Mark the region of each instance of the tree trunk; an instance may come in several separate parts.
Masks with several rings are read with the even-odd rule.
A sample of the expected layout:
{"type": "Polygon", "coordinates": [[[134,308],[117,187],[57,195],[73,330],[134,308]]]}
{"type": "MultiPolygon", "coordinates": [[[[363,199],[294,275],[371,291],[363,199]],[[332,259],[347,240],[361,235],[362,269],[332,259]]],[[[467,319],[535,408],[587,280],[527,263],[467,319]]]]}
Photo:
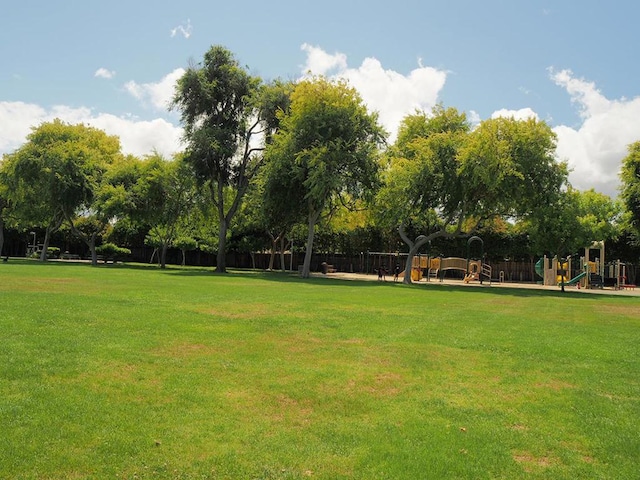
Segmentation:
{"type": "Polygon", "coordinates": [[[95,246],[96,240],[97,232],[94,232],[91,236],[88,242],[87,242],[90,249],[92,261],[92,266],[97,266],[97,257],[96,244],[95,246]]]}
{"type": "Polygon", "coordinates": [[[301,275],[302,278],[309,278],[310,274],[310,266],[313,248],[313,243],[315,231],[315,225],[320,215],[320,211],[314,212],[313,211],[309,213],[308,228],[308,236],[307,238],[305,255],[301,275]]]}
{"type": "Polygon", "coordinates": [[[41,262],[45,262],[47,259],[47,252],[52,232],[52,230],[51,226],[48,226],[45,232],[45,236],[43,244],[43,248],[41,252],[40,259],[41,262]]]}
{"type": "Polygon", "coordinates": [[[1,217],[0,220],[0,256],[2,253],[4,242],[4,221],[1,217]]]}
{"type": "Polygon", "coordinates": [[[218,250],[216,258],[216,272],[221,273],[226,273],[226,246],[227,224],[225,220],[221,219],[219,230],[218,246],[218,250]]]}
{"type": "Polygon", "coordinates": [[[182,259],[181,266],[185,266],[186,262],[186,249],[181,249],[182,255],[182,259]]]}
{"type": "Polygon", "coordinates": [[[149,264],[153,263],[154,258],[158,252],[158,248],[154,248],[154,249],[150,258],[149,264]]]}
{"type": "Polygon", "coordinates": [[[274,267],[276,253],[275,248],[275,246],[272,241],[272,248],[270,254],[268,269],[266,270],[270,271],[273,271],[274,267]]]}
{"type": "Polygon", "coordinates": [[[274,237],[272,233],[268,231],[267,230],[268,235],[270,238],[272,243],[269,262],[268,269],[268,271],[273,271],[274,267],[275,259],[277,248],[277,243],[280,237],[274,237]]]}
{"type": "Polygon", "coordinates": [[[166,266],[166,255],[168,248],[169,243],[165,241],[162,244],[160,258],[160,268],[165,270],[166,266]]]}
{"type": "MultiPolygon", "coordinates": [[[[285,272],[286,270],[285,255],[285,251],[286,247],[285,240],[286,240],[284,234],[280,236],[280,266],[282,271],[285,272]]],[[[293,255],[293,251],[291,254],[293,255]]]]}
{"type": "Polygon", "coordinates": [[[428,242],[428,237],[417,237],[421,240],[418,240],[410,246],[409,252],[407,256],[404,273],[403,283],[408,284],[412,283],[411,275],[412,271],[413,257],[419,252],[420,248],[428,242]]]}
{"type": "Polygon", "coordinates": [[[401,238],[410,248],[405,265],[403,283],[406,284],[411,284],[412,282],[411,276],[413,259],[423,245],[429,242],[435,235],[426,236],[422,235],[418,236],[414,242],[405,234],[404,225],[401,224],[398,229],[401,238]]]}

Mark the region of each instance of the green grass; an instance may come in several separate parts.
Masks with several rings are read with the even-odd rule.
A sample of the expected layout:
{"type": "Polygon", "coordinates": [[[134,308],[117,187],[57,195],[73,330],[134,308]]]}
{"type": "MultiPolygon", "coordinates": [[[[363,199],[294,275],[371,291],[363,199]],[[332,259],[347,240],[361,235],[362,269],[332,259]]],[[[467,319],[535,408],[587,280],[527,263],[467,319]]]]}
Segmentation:
{"type": "Polygon", "coordinates": [[[463,288],[438,284],[415,286],[320,279],[303,280],[280,274],[237,272],[221,276],[202,269],[172,268],[162,271],[148,266],[99,266],[10,260],[0,270],[0,478],[31,479],[91,478],[350,479],[450,478],[454,479],[575,478],[638,479],[640,450],[640,298],[499,288],[463,288]]]}

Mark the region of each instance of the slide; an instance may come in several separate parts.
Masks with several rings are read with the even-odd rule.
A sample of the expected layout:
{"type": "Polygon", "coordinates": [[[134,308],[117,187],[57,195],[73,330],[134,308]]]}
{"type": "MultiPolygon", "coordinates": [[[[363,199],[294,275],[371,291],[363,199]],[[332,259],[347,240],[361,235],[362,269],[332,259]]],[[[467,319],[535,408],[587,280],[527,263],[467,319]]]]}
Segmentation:
{"type": "Polygon", "coordinates": [[[540,258],[536,263],[534,268],[537,275],[544,279],[544,258],[540,258]]]}
{"type": "MultiPolygon", "coordinates": [[[[583,278],[587,275],[587,272],[583,272],[581,273],[575,277],[564,283],[565,286],[571,285],[575,285],[576,284],[583,278]]],[[[561,285],[562,283],[563,282],[559,282],[558,285],[561,285]]]]}

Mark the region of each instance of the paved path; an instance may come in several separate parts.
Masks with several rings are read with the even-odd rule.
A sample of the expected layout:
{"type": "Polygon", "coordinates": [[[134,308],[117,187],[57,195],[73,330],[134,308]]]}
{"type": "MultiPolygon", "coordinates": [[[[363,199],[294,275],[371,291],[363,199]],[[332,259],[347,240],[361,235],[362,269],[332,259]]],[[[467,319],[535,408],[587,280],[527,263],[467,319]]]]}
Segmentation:
{"type": "MultiPolygon", "coordinates": [[[[560,287],[556,286],[545,286],[533,283],[497,282],[493,282],[489,285],[486,281],[481,285],[478,281],[465,283],[461,280],[445,279],[443,283],[438,280],[432,280],[428,282],[424,279],[418,282],[412,282],[416,285],[432,286],[441,285],[451,285],[469,288],[521,288],[539,290],[560,291],[560,287]]],[[[640,287],[633,289],[626,289],[616,290],[611,288],[597,289],[579,289],[575,286],[565,286],[565,291],[588,294],[602,294],[624,296],[640,297],[640,287]]],[[[337,272],[327,274],[317,273],[313,273],[312,276],[318,278],[328,278],[344,280],[378,281],[377,274],[366,274],[337,272]]],[[[393,275],[387,275],[386,279],[386,283],[394,283],[393,275]]],[[[403,281],[400,278],[399,282],[403,281]]]]}

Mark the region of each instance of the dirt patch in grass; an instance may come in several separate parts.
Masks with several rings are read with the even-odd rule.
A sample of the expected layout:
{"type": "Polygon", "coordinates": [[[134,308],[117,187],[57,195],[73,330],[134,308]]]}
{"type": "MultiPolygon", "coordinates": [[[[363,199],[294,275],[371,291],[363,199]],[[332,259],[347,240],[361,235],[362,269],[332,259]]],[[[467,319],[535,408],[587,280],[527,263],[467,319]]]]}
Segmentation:
{"type": "Polygon", "coordinates": [[[513,454],[513,459],[518,463],[522,465],[524,470],[529,473],[536,469],[541,468],[546,468],[559,464],[558,460],[552,457],[548,456],[542,456],[538,457],[528,452],[518,452],[513,454]]]}
{"type": "Polygon", "coordinates": [[[358,378],[352,378],[347,382],[346,389],[354,396],[358,396],[362,394],[367,394],[373,397],[380,398],[394,397],[399,395],[403,392],[407,385],[406,379],[401,374],[393,372],[380,372],[373,375],[365,374],[359,375],[358,378]]]}
{"type": "Polygon", "coordinates": [[[267,316],[269,314],[268,310],[268,306],[257,304],[253,305],[233,305],[226,308],[222,305],[211,308],[202,308],[197,310],[198,313],[202,313],[220,318],[228,319],[241,320],[259,318],[267,316]]]}
{"type": "Polygon", "coordinates": [[[606,317],[613,315],[620,316],[625,316],[630,317],[636,319],[640,318],[640,305],[618,305],[608,304],[606,305],[598,305],[598,309],[600,313],[606,317]]]}
{"type": "Polygon", "coordinates": [[[196,343],[188,343],[184,342],[168,345],[164,345],[154,349],[151,353],[158,356],[174,358],[185,358],[201,356],[209,356],[227,351],[220,348],[219,345],[214,346],[196,343]]]}
{"type": "Polygon", "coordinates": [[[281,422],[286,420],[289,423],[295,426],[301,427],[309,425],[314,411],[308,403],[309,402],[301,402],[286,395],[282,394],[277,396],[275,400],[277,407],[276,411],[271,414],[271,419],[281,422]]]}
{"type": "Polygon", "coordinates": [[[0,282],[0,291],[34,292],[45,292],[49,293],[67,290],[69,285],[80,285],[80,280],[75,278],[59,278],[37,277],[22,278],[18,277],[11,280],[11,282],[0,282]]]}
{"type": "Polygon", "coordinates": [[[577,387],[569,383],[556,380],[551,380],[544,382],[536,383],[534,387],[548,389],[554,391],[559,391],[567,389],[572,389],[577,387]]]}

